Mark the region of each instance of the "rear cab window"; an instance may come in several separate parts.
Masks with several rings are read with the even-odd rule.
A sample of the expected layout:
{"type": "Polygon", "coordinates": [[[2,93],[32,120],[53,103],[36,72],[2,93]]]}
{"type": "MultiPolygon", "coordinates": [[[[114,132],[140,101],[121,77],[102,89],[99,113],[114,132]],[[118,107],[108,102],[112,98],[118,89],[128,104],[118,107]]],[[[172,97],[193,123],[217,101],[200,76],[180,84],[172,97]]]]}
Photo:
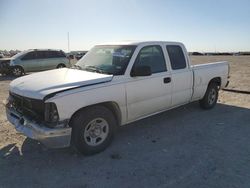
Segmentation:
{"type": "Polygon", "coordinates": [[[182,46],[176,45],[167,45],[166,47],[170,61],[171,66],[172,70],[177,70],[184,69],[188,66],[187,65],[184,53],[181,47],[182,46]]]}

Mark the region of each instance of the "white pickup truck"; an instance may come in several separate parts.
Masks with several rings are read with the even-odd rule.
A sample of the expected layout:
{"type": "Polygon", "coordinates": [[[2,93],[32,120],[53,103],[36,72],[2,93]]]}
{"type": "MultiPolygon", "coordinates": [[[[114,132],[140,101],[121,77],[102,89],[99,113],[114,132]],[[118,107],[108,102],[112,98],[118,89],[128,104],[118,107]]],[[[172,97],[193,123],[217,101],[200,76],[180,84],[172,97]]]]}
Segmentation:
{"type": "Polygon", "coordinates": [[[32,74],[13,80],[10,85],[9,97],[5,104],[7,117],[17,130],[27,136],[51,147],[66,147],[71,145],[84,154],[89,155],[97,153],[103,150],[111,143],[116,127],[192,102],[199,100],[202,108],[207,109],[213,108],[217,101],[219,89],[227,86],[229,74],[229,64],[225,62],[218,62],[191,66],[187,51],[182,43],[174,42],[146,42],[132,42],[102,45],[98,45],[93,48],[71,68],[65,68],[32,74]]]}

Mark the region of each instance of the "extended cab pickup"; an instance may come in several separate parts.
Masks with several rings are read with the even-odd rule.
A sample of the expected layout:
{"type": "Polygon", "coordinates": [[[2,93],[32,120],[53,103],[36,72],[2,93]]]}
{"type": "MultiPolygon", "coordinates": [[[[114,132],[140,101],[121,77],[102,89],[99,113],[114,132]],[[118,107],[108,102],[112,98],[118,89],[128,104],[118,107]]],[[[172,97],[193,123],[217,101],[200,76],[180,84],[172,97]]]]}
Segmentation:
{"type": "Polygon", "coordinates": [[[88,155],[102,151],[111,143],[116,127],[125,124],[195,101],[200,101],[200,106],[205,109],[209,109],[215,106],[218,96],[218,90],[227,86],[229,74],[229,65],[226,61],[192,66],[185,47],[182,43],[174,42],[157,42],[133,42],[103,45],[98,45],[93,48],[73,67],[37,73],[21,77],[11,82],[9,98],[6,102],[6,112],[8,120],[13,124],[16,130],[31,138],[39,141],[50,147],[65,147],[72,145],[81,152],[88,155]]]}

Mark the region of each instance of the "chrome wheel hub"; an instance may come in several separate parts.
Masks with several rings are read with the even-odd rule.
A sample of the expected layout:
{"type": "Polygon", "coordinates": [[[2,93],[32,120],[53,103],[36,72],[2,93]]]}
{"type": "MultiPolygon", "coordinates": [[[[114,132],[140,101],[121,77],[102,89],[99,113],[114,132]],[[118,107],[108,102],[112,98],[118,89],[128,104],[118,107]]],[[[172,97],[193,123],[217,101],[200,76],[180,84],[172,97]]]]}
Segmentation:
{"type": "Polygon", "coordinates": [[[215,89],[211,89],[211,90],[208,96],[208,103],[211,105],[215,102],[216,98],[216,90],[215,89]]]}
{"type": "Polygon", "coordinates": [[[21,70],[17,68],[13,68],[15,69],[13,71],[14,75],[19,75],[17,76],[21,75],[21,70]]]}
{"type": "Polygon", "coordinates": [[[106,120],[102,118],[96,118],[89,122],[85,128],[84,133],[84,139],[87,144],[91,146],[97,146],[102,143],[103,143],[106,138],[107,138],[109,131],[109,126],[106,120]]]}

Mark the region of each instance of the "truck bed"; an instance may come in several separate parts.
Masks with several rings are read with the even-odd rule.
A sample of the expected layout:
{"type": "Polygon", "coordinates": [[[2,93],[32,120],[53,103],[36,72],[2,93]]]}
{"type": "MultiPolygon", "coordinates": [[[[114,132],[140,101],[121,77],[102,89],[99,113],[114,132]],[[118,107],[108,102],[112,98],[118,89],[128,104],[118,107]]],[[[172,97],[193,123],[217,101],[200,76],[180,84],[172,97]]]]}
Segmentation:
{"type": "Polygon", "coordinates": [[[223,88],[225,87],[227,83],[227,79],[229,71],[229,63],[225,61],[221,61],[223,62],[219,62],[207,63],[203,64],[191,65],[191,68],[193,71],[194,82],[193,87],[193,95],[192,100],[196,100],[200,98],[205,94],[208,84],[209,81],[214,78],[219,78],[217,79],[221,80],[221,88],[223,88]]]}

